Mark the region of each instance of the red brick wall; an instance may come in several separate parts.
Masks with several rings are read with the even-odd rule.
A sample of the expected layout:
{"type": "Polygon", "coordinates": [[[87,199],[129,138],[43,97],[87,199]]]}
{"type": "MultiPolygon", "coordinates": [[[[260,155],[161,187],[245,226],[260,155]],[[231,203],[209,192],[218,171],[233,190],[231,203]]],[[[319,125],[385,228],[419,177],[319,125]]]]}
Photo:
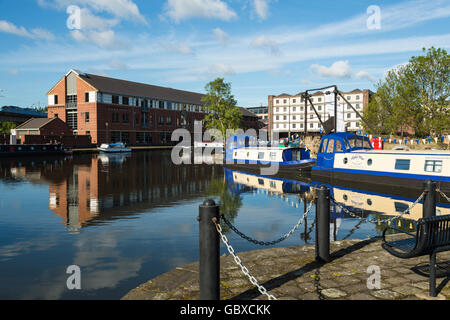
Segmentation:
{"type": "Polygon", "coordinates": [[[44,126],[40,128],[39,133],[41,135],[73,135],[72,129],[62,120],[59,118],[55,119],[44,126]]]}
{"type": "MultiPolygon", "coordinates": [[[[55,106],[60,106],[64,107],[66,102],[66,78],[64,77],[46,94],[49,95],[57,95],[58,97],[58,104],[55,106]]],[[[54,116],[47,116],[50,118],[54,116]]]]}
{"type": "Polygon", "coordinates": [[[91,138],[90,136],[80,135],[65,136],[63,135],[25,135],[21,142],[24,144],[62,144],[66,146],[87,146],[92,144],[91,138]]]}

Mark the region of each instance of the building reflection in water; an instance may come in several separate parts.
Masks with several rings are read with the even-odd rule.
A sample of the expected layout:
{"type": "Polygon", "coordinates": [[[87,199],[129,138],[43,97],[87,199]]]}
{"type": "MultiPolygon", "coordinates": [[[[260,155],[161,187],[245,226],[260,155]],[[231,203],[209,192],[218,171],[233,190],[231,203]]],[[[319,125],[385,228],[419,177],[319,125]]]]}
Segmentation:
{"type": "Polygon", "coordinates": [[[49,207],[71,230],[76,231],[83,227],[134,215],[158,207],[172,206],[181,201],[201,198],[211,180],[222,174],[218,167],[203,165],[183,165],[177,166],[172,164],[170,152],[138,152],[131,154],[111,154],[89,155],[41,160],[11,160],[7,162],[2,162],[2,178],[11,180],[18,179],[25,179],[33,183],[47,183],[49,187],[49,207]]]}

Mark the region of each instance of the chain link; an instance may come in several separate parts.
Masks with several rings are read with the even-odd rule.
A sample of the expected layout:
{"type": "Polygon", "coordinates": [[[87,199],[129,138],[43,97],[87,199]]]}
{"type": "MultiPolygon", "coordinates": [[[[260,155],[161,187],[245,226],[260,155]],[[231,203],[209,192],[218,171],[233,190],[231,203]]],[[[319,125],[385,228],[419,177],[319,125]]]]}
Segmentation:
{"type": "Polygon", "coordinates": [[[443,192],[439,189],[437,189],[435,190],[441,194],[441,196],[442,196],[449,202],[450,202],[450,198],[443,192]]]}
{"type": "Polygon", "coordinates": [[[226,246],[228,251],[233,257],[236,264],[240,267],[242,272],[247,276],[249,280],[253,285],[257,287],[258,291],[263,295],[268,296],[266,297],[270,300],[276,300],[276,299],[273,295],[269,294],[265,288],[259,284],[256,278],[250,274],[248,268],[243,265],[241,259],[236,255],[234,250],[230,244],[229,245],[228,240],[226,236],[222,233],[222,229],[220,225],[220,224],[217,223],[216,219],[212,219],[216,227],[216,229],[220,236],[222,241],[225,245],[226,246]]]}
{"type": "Polygon", "coordinates": [[[224,215],[221,215],[221,219],[226,223],[229,228],[242,238],[248,241],[258,245],[265,246],[269,246],[274,245],[283,241],[290,237],[299,227],[303,222],[305,219],[307,215],[311,210],[313,205],[312,201],[306,211],[293,228],[293,229],[280,238],[276,240],[268,242],[264,242],[262,241],[256,240],[246,235],[240,231],[234,226],[231,223],[224,215]]]}
{"type": "MultiPolygon", "coordinates": [[[[426,191],[424,191],[417,199],[417,200],[401,213],[398,215],[382,221],[385,222],[391,223],[393,220],[402,218],[405,214],[410,212],[424,197],[426,193],[426,191]]],[[[332,203],[334,203],[346,213],[352,217],[355,218],[361,219],[367,221],[367,222],[377,224],[377,221],[370,220],[366,218],[364,218],[357,216],[357,214],[352,212],[348,209],[339,203],[332,197],[329,198],[334,202],[332,203]]]]}

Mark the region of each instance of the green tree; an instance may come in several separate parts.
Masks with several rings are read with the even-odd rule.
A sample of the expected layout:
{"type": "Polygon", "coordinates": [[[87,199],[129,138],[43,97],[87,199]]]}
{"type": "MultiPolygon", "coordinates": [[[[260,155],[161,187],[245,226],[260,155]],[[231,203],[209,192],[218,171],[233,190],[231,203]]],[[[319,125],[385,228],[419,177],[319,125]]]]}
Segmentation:
{"type": "Polygon", "coordinates": [[[5,133],[10,134],[11,129],[13,129],[17,127],[17,125],[15,123],[11,122],[3,121],[5,122],[0,122],[0,133],[5,133]]]}
{"type": "Polygon", "coordinates": [[[406,127],[412,127],[418,136],[439,135],[450,131],[450,109],[449,105],[450,89],[450,56],[445,50],[432,47],[427,51],[423,48],[424,56],[412,57],[408,63],[388,72],[385,78],[377,84],[377,90],[365,113],[365,118],[379,131],[372,133],[391,134],[402,133],[406,127]]]}
{"type": "Polygon", "coordinates": [[[217,129],[222,134],[222,138],[226,140],[228,130],[237,130],[240,126],[242,117],[242,113],[236,105],[237,103],[234,97],[231,93],[231,84],[224,82],[224,78],[218,78],[210,82],[205,87],[207,94],[201,99],[205,103],[205,107],[212,113],[207,114],[204,120],[206,129],[217,129]]]}

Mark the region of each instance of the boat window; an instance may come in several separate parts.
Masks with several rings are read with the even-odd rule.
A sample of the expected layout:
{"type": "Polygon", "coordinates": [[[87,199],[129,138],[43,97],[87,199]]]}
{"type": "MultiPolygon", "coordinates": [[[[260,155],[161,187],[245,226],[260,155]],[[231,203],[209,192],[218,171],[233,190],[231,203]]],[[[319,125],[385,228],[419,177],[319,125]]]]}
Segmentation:
{"type": "Polygon", "coordinates": [[[426,172],[430,172],[441,173],[442,171],[442,160],[426,160],[425,163],[425,170],[426,172]]]}
{"type": "Polygon", "coordinates": [[[264,159],[264,157],[265,153],[263,152],[259,152],[258,154],[258,158],[259,160],[264,159]]]}
{"type": "Polygon", "coordinates": [[[343,152],[342,145],[341,141],[337,140],[336,139],[334,152],[343,152]]]}
{"type": "Polygon", "coordinates": [[[258,181],[259,185],[265,186],[264,185],[264,180],[262,179],[258,179],[258,181]]]}
{"type": "Polygon", "coordinates": [[[332,153],[334,149],[334,139],[329,139],[328,145],[326,153],[332,153]]]}
{"type": "Polygon", "coordinates": [[[406,212],[406,214],[409,214],[409,211],[407,209],[409,208],[408,204],[403,203],[399,202],[395,202],[394,204],[396,212],[406,212]]]}
{"type": "Polygon", "coordinates": [[[276,157],[277,153],[275,152],[270,152],[270,160],[276,160],[276,157]]]}
{"type": "Polygon", "coordinates": [[[363,142],[363,147],[366,148],[372,149],[372,146],[369,140],[368,139],[364,139],[363,142]]]}
{"type": "Polygon", "coordinates": [[[395,169],[398,170],[410,170],[410,160],[408,159],[397,159],[395,165],[395,169]]]}
{"type": "Polygon", "coordinates": [[[322,142],[320,149],[319,153],[320,151],[320,153],[324,153],[325,151],[326,146],[328,141],[328,139],[323,139],[322,142]]]}

